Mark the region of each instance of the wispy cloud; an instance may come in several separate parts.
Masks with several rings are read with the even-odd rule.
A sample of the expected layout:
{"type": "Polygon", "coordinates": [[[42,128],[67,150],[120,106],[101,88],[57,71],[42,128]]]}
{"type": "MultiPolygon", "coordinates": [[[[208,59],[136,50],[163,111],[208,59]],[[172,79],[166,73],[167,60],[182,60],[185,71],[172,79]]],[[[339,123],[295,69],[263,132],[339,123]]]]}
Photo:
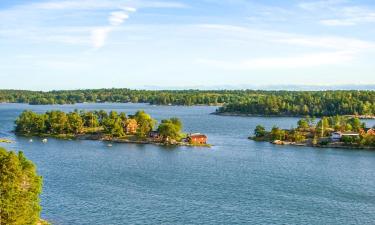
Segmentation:
{"type": "Polygon", "coordinates": [[[105,27],[96,28],[92,30],[91,35],[92,43],[94,48],[98,49],[104,46],[108,36],[110,32],[114,30],[114,28],[119,26],[124,23],[124,21],[128,19],[129,17],[129,13],[136,12],[136,9],[132,7],[122,7],[122,11],[115,11],[111,12],[108,18],[109,25],[105,27]]]}
{"type": "Polygon", "coordinates": [[[264,69],[292,69],[310,67],[322,66],[329,65],[340,64],[348,62],[352,60],[354,56],[352,52],[338,51],[340,52],[325,52],[310,54],[305,54],[296,56],[282,57],[259,58],[236,61],[211,60],[209,59],[198,59],[197,62],[208,65],[224,69],[233,70],[241,70],[264,69]]]}
{"type": "Polygon", "coordinates": [[[66,0],[59,1],[53,0],[34,3],[29,3],[13,6],[9,8],[0,9],[0,37],[13,37],[28,39],[34,41],[50,41],[67,44],[89,44],[96,49],[103,47],[106,43],[110,33],[114,31],[125,22],[129,18],[130,14],[135,13],[137,9],[154,8],[185,8],[189,6],[179,2],[167,1],[125,0],[82,0],[80,1],[66,0]],[[87,25],[87,21],[97,21],[102,24],[100,17],[107,12],[107,25],[99,25],[93,24],[87,25]],[[80,19],[68,22],[72,24],[69,28],[67,25],[59,26],[59,24],[63,24],[65,19],[73,16],[80,19]],[[75,28],[78,30],[82,30],[82,32],[71,31],[75,28]],[[85,15],[93,16],[91,19],[84,16],[85,15]]]}
{"type": "Polygon", "coordinates": [[[231,58],[225,60],[212,58],[200,58],[195,62],[213,67],[231,70],[276,69],[291,69],[309,67],[314,67],[330,65],[342,65],[354,60],[364,52],[369,51],[374,51],[375,47],[375,43],[352,38],[346,38],[334,36],[312,36],[270,31],[255,30],[244,27],[229,26],[223,25],[214,25],[205,24],[201,26],[207,29],[213,29],[236,34],[237,38],[246,39],[250,42],[256,40],[260,43],[285,47],[288,44],[290,49],[295,49],[300,46],[304,53],[295,53],[287,52],[278,57],[253,57],[234,60],[231,58]]]}
{"type": "Polygon", "coordinates": [[[312,12],[320,18],[319,23],[326,26],[352,26],[360,24],[369,23],[375,23],[375,9],[368,6],[364,6],[359,4],[354,4],[353,1],[341,0],[321,0],[318,1],[303,2],[297,5],[301,8],[312,12]]]}

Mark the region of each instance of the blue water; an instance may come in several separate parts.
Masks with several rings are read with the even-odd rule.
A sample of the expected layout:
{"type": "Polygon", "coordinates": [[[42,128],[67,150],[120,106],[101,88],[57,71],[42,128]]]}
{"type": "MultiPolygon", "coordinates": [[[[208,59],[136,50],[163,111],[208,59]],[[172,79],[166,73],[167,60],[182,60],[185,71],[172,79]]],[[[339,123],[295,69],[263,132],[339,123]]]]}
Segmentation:
{"type": "Polygon", "coordinates": [[[41,216],[55,224],[247,224],[375,224],[375,152],[338,149],[320,149],[285,146],[275,146],[268,143],[257,143],[246,139],[257,124],[265,124],[269,128],[275,124],[284,128],[289,128],[296,123],[297,118],[265,118],[225,117],[209,115],[216,107],[189,107],[155,106],[140,104],[82,104],[71,106],[32,106],[16,104],[0,104],[0,137],[9,137],[17,142],[13,144],[1,144],[6,148],[14,150],[23,150],[28,158],[34,161],[38,167],[38,171],[44,178],[42,201],[43,211],[41,216]],[[116,144],[110,147],[100,141],[69,141],[49,139],[48,143],[44,144],[37,138],[30,144],[26,138],[16,137],[10,132],[13,128],[13,121],[25,108],[40,112],[52,109],[70,111],[76,108],[81,109],[99,109],[125,111],[130,114],[139,109],[144,109],[158,120],[174,116],[183,119],[186,132],[202,132],[208,135],[212,148],[194,148],[182,147],[168,148],[150,145],[116,144]]]}

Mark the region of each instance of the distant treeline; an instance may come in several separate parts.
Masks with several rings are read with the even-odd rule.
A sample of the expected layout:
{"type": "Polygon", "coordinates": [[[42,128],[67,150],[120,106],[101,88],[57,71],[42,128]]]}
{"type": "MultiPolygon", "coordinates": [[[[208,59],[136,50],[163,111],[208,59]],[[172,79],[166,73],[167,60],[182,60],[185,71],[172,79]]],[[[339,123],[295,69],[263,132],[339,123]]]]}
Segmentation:
{"type": "Polygon", "coordinates": [[[217,110],[217,113],[224,113],[241,114],[275,116],[317,116],[350,115],[375,115],[375,91],[324,91],[302,92],[288,92],[282,91],[280,92],[269,92],[266,94],[262,94],[254,95],[244,100],[236,102],[231,102],[222,107],[217,110]]]}
{"type": "Polygon", "coordinates": [[[218,113],[232,113],[258,115],[283,116],[302,116],[306,115],[315,116],[348,115],[375,115],[375,91],[273,91],[251,90],[154,90],[108,89],[88,89],[90,90],[52,91],[47,92],[12,90],[0,90],[0,102],[21,103],[26,103],[39,105],[48,104],[70,104],[88,102],[120,102],[147,103],[159,105],[225,105],[217,110],[218,113]]]}
{"type": "Polygon", "coordinates": [[[47,92],[15,90],[0,90],[0,102],[19,103],[27,103],[35,105],[58,104],[70,104],[88,102],[119,102],[124,103],[128,102],[137,103],[147,103],[159,105],[166,105],[170,104],[175,105],[215,105],[232,102],[239,102],[253,95],[266,94],[266,92],[260,91],[229,91],[225,90],[219,91],[182,90],[162,90],[158,91],[144,90],[118,89],[96,89],[92,90],[82,90],[60,91],[51,91],[47,92]]]}

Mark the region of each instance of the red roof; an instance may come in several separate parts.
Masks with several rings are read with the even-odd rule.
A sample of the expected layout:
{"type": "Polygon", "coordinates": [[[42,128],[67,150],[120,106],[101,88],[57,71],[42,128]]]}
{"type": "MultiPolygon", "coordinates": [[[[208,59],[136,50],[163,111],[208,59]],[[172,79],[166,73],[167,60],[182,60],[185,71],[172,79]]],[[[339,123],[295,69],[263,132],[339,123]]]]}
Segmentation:
{"type": "Polygon", "coordinates": [[[188,137],[192,138],[207,138],[207,136],[203,134],[193,134],[188,137]]]}

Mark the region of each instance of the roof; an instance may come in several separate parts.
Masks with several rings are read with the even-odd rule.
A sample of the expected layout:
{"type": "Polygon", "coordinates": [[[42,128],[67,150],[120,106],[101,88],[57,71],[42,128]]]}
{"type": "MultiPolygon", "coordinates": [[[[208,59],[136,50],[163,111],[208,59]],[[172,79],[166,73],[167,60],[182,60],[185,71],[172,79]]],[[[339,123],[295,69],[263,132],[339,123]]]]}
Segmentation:
{"type": "Polygon", "coordinates": [[[347,135],[359,135],[359,133],[350,131],[343,132],[337,131],[339,132],[333,132],[332,134],[347,135]]]}
{"type": "Polygon", "coordinates": [[[192,138],[207,138],[207,136],[203,134],[197,133],[195,134],[190,134],[189,137],[192,138]]]}
{"type": "Polygon", "coordinates": [[[342,135],[359,135],[359,133],[358,132],[354,132],[348,131],[346,132],[342,132],[342,135]]]}

